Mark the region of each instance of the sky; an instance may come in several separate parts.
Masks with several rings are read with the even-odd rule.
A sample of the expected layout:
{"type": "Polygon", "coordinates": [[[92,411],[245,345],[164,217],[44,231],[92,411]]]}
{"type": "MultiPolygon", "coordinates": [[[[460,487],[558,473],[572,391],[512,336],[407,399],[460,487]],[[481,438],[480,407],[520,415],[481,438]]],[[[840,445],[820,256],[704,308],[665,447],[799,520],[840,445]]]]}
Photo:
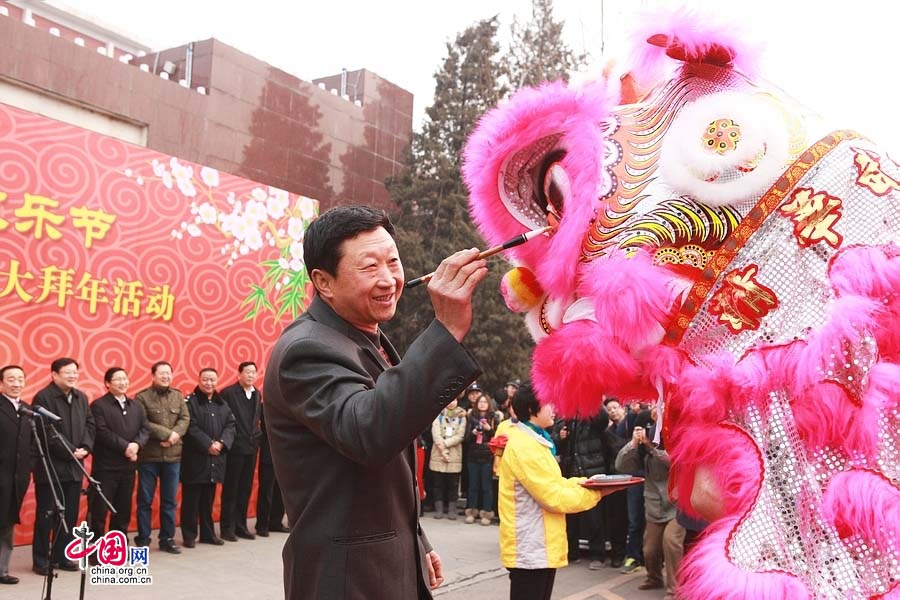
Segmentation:
{"type": "MultiPolygon", "coordinates": [[[[446,44],[468,26],[483,18],[499,16],[501,40],[508,40],[512,18],[529,19],[531,0],[380,0],[254,0],[240,3],[204,0],[158,0],[140,5],[114,0],[64,0],[84,14],[91,15],[157,50],[211,36],[306,80],[364,67],[414,93],[414,125],[417,129],[433,96],[435,73],[446,55],[446,44]]],[[[897,153],[900,149],[900,76],[895,62],[900,56],[900,6],[873,0],[833,3],[804,0],[692,0],[678,3],[659,0],[555,0],[556,19],[565,22],[565,39],[573,50],[590,54],[591,62],[574,80],[592,79],[610,58],[624,59],[629,31],[661,5],[684,5],[711,15],[718,22],[737,23],[763,46],[762,73],[765,78],[825,118],[836,129],[852,128],[897,153]]]]}

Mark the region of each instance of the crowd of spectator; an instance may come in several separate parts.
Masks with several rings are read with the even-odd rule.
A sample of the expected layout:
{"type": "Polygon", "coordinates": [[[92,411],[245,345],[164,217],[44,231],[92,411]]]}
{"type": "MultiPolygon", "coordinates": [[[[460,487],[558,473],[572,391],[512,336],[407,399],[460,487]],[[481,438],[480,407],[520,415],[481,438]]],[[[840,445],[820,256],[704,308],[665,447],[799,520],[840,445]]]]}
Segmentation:
{"type": "MultiPolygon", "coordinates": [[[[662,434],[658,427],[658,404],[639,401],[624,402],[608,396],[597,414],[557,420],[547,431],[556,446],[556,459],[564,477],[590,477],[598,475],[628,474],[644,478],[644,483],[605,497],[602,502],[585,511],[566,515],[569,564],[587,561],[589,570],[612,568],[627,574],[645,568],[646,576],[639,588],[643,590],[663,589],[667,600],[674,600],[676,595],[674,574],[683,555],[706,525],[676,510],[668,494],[669,460],[662,434]]],[[[475,382],[448,406],[420,438],[425,455],[423,515],[432,513],[433,518],[454,520],[463,515],[465,524],[499,525],[497,506],[498,488],[497,464],[499,460],[490,447],[492,438],[503,436],[503,431],[516,421],[511,402],[522,383],[512,378],[494,397],[475,382]]]]}

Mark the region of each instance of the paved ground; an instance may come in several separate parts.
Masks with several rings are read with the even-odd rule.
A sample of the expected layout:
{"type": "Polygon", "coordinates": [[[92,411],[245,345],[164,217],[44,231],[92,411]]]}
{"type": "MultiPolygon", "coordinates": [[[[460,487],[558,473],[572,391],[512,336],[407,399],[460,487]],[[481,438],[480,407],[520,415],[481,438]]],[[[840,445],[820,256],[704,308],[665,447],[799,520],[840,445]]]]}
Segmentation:
{"type": "MultiPolygon", "coordinates": [[[[183,549],[182,554],[175,556],[151,550],[148,572],[154,578],[151,586],[86,585],[85,598],[100,600],[109,599],[120,600],[147,599],[184,600],[200,598],[255,600],[283,599],[281,550],[287,534],[272,534],[269,538],[229,543],[221,547],[198,544],[195,549],[183,549]]],[[[499,600],[509,598],[508,578],[499,561],[498,528],[494,526],[467,525],[460,521],[435,520],[426,515],[421,521],[432,543],[441,555],[445,566],[445,584],[437,593],[439,600],[499,600]]],[[[614,569],[588,570],[586,560],[558,571],[553,596],[554,600],[661,600],[662,592],[639,592],[636,587],[643,579],[642,571],[624,576],[614,569]]],[[[47,596],[43,590],[44,579],[31,572],[30,547],[16,547],[12,557],[10,573],[22,579],[16,586],[0,586],[0,597],[28,600],[41,600],[47,596]]],[[[53,585],[52,597],[66,600],[79,598],[80,573],[60,572],[53,585]]]]}

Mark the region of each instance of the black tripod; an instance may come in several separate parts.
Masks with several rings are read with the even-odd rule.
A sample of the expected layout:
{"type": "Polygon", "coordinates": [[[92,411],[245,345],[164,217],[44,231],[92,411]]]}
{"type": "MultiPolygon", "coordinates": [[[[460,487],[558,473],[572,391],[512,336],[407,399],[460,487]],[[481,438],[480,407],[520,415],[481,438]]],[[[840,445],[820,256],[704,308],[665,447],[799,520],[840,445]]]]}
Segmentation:
{"type": "Polygon", "coordinates": [[[51,525],[51,532],[52,541],[48,546],[47,566],[48,565],[45,584],[46,594],[43,600],[51,600],[53,581],[55,577],[53,563],[54,549],[62,531],[67,530],[68,526],[65,520],[65,505],[57,490],[61,490],[61,485],[55,470],[48,461],[49,447],[46,435],[42,436],[38,434],[36,419],[41,419],[43,434],[45,431],[43,417],[35,412],[30,420],[32,431],[45,474],[50,485],[53,501],[53,507],[46,513],[51,525]]]}
{"type": "MultiPolygon", "coordinates": [[[[53,507],[48,511],[47,515],[51,523],[52,541],[48,548],[47,562],[48,566],[45,585],[46,593],[43,600],[52,600],[52,587],[55,576],[53,559],[56,546],[60,541],[62,532],[70,530],[70,526],[65,519],[66,506],[58,491],[63,489],[54,467],[47,457],[49,453],[49,441],[46,434],[46,422],[40,413],[34,413],[32,417],[41,418],[42,431],[43,435],[38,434],[35,418],[31,418],[31,426],[43,467],[45,473],[49,482],[53,499],[53,507]]],[[[50,428],[55,438],[72,458],[88,481],[88,487],[83,493],[93,488],[94,492],[104,501],[114,515],[116,510],[102,492],[100,484],[88,474],[80,460],[75,456],[73,448],[51,421],[50,428]]],[[[87,562],[86,558],[80,558],[81,574],[79,599],[83,600],[85,591],[86,581],[87,562]]],[[[82,537],[83,542],[86,546],[87,540],[82,537]]]]}
{"type": "MultiPolygon", "coordinates": [[[[80,470],[88,482],[88,486],[83,492],[86,496],[92,490],[107,506],[112,514],[117,514],[116,510],[103,493],[99,482],[94,479],[89,475],[81,461],[75,457],[74,450],[64,436],[56,428],[52,421],[50,425],[54,436],[66,450],[80,470]]],[[[81,557],[80,562],[81,578],[80,583],[79,600],[83,600],[85,591],[88,560],[86,557],[81,557]]],[[[86,546],[89,540],[85,538],[81,538],[84,545],[86,546]]],[[[48,596],[46,600],[50,600],[48,592],[48,596]]]]}

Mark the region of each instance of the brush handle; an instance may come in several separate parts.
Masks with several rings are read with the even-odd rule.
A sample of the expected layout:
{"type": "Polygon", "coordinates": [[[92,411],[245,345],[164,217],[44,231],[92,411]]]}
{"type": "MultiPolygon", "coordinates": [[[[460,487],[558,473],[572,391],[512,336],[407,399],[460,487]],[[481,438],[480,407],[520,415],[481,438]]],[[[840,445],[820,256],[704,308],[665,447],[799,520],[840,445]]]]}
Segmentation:
{"type": "MultiPolygon", "coordinates": [[[[502,251],[522,244],[537,236],[552,230],[552,225],[541,229],[529,231],[513,238],[503,243],[480,252],[473,260],[477,260],[494,256],[502,251]]],[[[404,283],[404,288],[412,288],[427,282],[434,276],[434,272],[432,272],[404,283]]]]}

